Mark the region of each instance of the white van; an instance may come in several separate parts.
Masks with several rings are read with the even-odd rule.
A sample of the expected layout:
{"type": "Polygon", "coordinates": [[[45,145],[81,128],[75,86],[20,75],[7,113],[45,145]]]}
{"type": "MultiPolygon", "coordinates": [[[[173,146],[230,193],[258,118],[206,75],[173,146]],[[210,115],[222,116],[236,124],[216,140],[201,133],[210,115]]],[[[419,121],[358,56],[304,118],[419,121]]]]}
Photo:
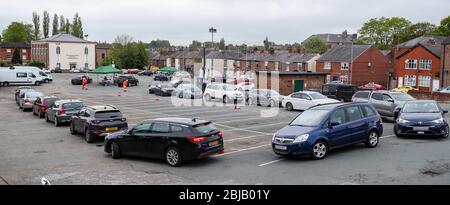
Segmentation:
{"type": "Polygon", "coordinates": [[[0,69],[0,85],[6,86],[13,85],[38,85],[42,84],[43,80],[42,76],[40,76],[38,72],[30,70],[12,69],[5,67],[1,68],[0,69]]]}
{"type": "Polygon", "coordinates": [[[15,69],[20,70],[25,70],[36,71],[32,73],[34,73],[37,72],[39,76],[41,76],[43,78],[43,82],[46,83],[48,83],[53,80],[52,77],[53,76],[49,73],[45,72],[45,70],[43,70],[37,67],[31,66],[14,66],[15,69]]]}

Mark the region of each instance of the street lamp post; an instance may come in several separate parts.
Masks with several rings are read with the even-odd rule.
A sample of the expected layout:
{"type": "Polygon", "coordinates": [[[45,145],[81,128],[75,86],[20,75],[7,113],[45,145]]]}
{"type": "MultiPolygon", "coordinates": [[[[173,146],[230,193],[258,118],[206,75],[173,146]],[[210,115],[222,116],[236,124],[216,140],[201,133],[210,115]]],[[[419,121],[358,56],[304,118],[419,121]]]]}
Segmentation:
{"type": "Polygon", "coordinates": [[[87,39],[88,35],[87,34],[83,36],[85,36],[85,68],[86,70],[90,69],[88,67],[88,50],[87,46],[88,42],[87,44],[87,39]]]}
{"type": "MultiPolygon", "coordinates": [[[[217,29],[216,29],[212,27],[211,28],[210,26],[209,31],[211,34],[212,35],[211,48],[214,48],[214,33],[217,33],[217,29]]],[[[211,75],[213,71],[213,66],[214,60],[215,59],[211,58],[211,75]]]]}

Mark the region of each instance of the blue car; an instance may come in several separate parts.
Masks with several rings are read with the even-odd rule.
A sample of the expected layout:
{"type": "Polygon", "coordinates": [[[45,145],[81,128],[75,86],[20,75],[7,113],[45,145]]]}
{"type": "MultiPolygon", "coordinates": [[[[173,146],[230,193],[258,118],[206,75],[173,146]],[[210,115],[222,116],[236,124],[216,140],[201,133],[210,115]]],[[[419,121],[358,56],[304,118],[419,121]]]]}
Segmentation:
{"type": "Polygon", "coordinates": [[[286,156],[298,156],[309,155],[314,159],[321,159],[325,158],[330,150],[350,145],[361,143],[365,143],[366,147],[373,148],[378,145],[379,139],[383,132],[382,120],[380,116],[372,105],[365,103],[334,103],[336,104],[319,105],[305,111],[294,119],[291,123],[274,134],[272,140],[272,147],[274,152],[279,155],[286,156]]]}
{"type": "Polygon", "coordinates": [[[394,127],[394,132],[398,137],[419,136],[431,137],[435,136],[444,138],[448,138],[449,134],[449,126],[444,116],[449,111],[443,110],[437,102],[432,100],[417,100],[415,101],[408,102],[401,108],[396,108],[394,115],[396,119],[396,123],[394,127]]]}

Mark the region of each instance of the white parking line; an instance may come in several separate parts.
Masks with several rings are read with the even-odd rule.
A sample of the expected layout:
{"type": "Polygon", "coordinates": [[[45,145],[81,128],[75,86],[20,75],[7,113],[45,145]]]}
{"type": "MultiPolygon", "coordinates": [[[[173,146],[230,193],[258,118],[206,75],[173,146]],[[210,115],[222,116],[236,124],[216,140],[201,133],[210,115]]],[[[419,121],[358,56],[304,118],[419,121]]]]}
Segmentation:
{"type": "Polygon", "coordinates": [[[239,130],[249,132],[251,132],[259,134],[267,135],[268,134],[273,135],[273,132],[272,134],[265,132],[261,132],[253,130],[250,130],[242,128],[237,128],[226,125],[225,125],[218,123],[214,123],[214,124],[222,127],[231,128],[230,130],[226,130],[226,131],[230,131],[233,130],[231,131],[239,130]]]}
{"type": "Polygon", "coordinates": [[[245,151],[252,150],[264,147],[271,146],[271,144],[264,144],[266,145],[262,145],[254,147],[247,148],[234,151],[230,152],[227,152],[222,154],[216,155],[213,156],[215,157],[219,157],[231,154],[233,154],[245,151]]]}
{"type": "Polygon", "coordinates": [[[234,141],[247,139],[260,137],[263,136],[272,136],[272,134],[267,134],[263,135],[262,134],[258,135],[255,135],[243,137],[236,138],[225,140],[223,141],[226,142],[230,142],[234,141]]]}
{"type": "MultiPolygon", "coordinates": [[[[277,125],[283,124],[287,124],[289,122],[277,122],[279,123],[265,124],[261,124],[252,126],[248,126],[244,129],[254,128],[265,127],[277,125]]],[[[234,129],[230,129],[233,130],[239,130],[242,128],[232,128],[234,129]]],[[[229,129],[228,131],[230,131],[229,129]]]]}
{"type": "Polygon", "coordinates": [[[227,123],[231,122],[246,121],[254,120],[263,119],[270,119],[275,117],[255,117],[253,118],[248,118],[240,119],[232,120],[222,121],[219,123],[227,123]]]}
{"type": "Polygon", "coordinates": [[[272,164],[277,162],[282,161],[288,158],[282,158],[280,159],[274,160],[269,162],[258,165],[260,167],[272,164]]]}

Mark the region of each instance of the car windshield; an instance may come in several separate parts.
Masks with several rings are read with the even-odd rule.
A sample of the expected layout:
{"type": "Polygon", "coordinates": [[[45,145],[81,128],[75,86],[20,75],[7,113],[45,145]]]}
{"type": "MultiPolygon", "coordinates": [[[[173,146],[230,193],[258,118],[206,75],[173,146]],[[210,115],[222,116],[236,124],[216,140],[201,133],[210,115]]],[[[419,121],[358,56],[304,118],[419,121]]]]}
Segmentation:
{"type": "Polygon", "coordinates": [[[328,113],[330,111],[326,110],[306,110],[290,123],[290,126],[300,126],[315,127],[319,126],[319,124],[328,113]]]}
{"type": "Polygon", "coordinates": [[[115,118],[122,117],[122,113],[121,112],[117,110],[112,110],[114,111],[106,111],[96,112],[95,114],[95,118],[115,118]]]}
{"type": "Polygon", "coordinates": [[[269,90],[270,95],[272,96],[276,96],[280,95],[277,91],[271,90],[269,90]]]}
{"type": "Polygon", "coordinates": [[[193,126],[194,130],[195,130],[200,133],[208,133],[213,132],[217,130],[216,126],[212,123],[211,122],[207,122],[207,123],[196,125],[193,126]]]}
{"type": "Polygon", "coordinates": [[[319,93],[309,93],[310,97],[311,96],[313,100],[322,99],[326,99],[327,97],[319,93]]]}
{"type": "Polygon", "coordinates": [[[26,95],[27,98],[36,98],[42,96],[43,94],[39,92],[27,92],[26,95]]]}
{"type": "Polygon", "coordinates": [[[396,100],[401,101],[410,101],[415,99],[411,96],[405,93],[391,93],[392,97],[396,100]]]}
{"type": "Polygon", "coordinates": [[[65,109],[78,109],[84,106],[82,102],[68,102],[70,103],[66,103],[62,104],[62,107],[65,109]]]}
{"type": "Polygon", "coordinates": [[[405,104],[402,110],[403,113],[439,113],[440,111],[439,107],[438,106],[435,102],[411,102],[413,103],[409,103],[405,104]]]}

